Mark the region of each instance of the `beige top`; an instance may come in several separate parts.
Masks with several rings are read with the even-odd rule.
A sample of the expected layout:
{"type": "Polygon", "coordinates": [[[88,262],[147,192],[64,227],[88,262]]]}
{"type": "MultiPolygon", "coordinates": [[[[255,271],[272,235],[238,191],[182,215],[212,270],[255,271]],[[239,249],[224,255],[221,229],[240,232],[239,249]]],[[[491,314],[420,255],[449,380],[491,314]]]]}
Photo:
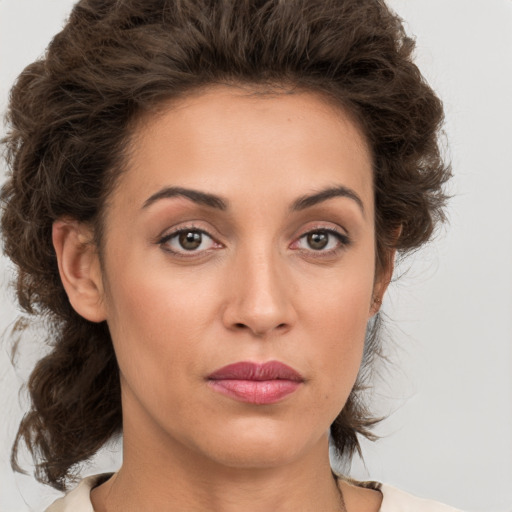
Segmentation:
{"type": "MultiPolygon", "coordinates": [[[[380,484],[371,485],[383,493],[383,499],[380,512],[460,512],[453,508],[430,500],[420,499],[400,490],[387,485],[380,484]]],[[[97,475],[84,478],[77,487],[64,497],[55,501],[45,512],[94,512],[90,498],[90,491],[97,485],[100,480],[105,480],[109,475],[97,475]]]]}

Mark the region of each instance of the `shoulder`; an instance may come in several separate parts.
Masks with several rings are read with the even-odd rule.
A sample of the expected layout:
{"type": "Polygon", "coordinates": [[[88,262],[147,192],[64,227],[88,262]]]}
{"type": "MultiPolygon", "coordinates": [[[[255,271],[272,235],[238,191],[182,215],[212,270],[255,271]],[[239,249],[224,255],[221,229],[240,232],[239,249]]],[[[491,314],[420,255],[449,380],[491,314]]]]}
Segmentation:
{"type": "Polygon", "coordinates": [[[338,476],[340,488],[342,489],[346,504],[349,510],[371,510],[381,512],[461,512],[456,509],[446,505],[427,499],[419,498],[391,486],[372,481],[363,482],[354,480],[345,476],[338,476]]]}
{"type": "Polygon", "coordinates": [[[108,473],[84,478],[79,485],[65,496],[56,500],[53,504],[44,511],[46,512],[94,512],[90,498],[90,493],[92,489],[110,477],[112,475],[108,473]]]}
{"type": "Polygon", "coordinates": [[[416,512],[461,512],[456,509],[446,505],[430,500],[419,498],[411,495],[403,491],[387,485],[381,484],[377,484],[383,496],[380,512],[409,512],[413,510],[416,512]]]}
{"type": "MultiPolygon", "coordinates": [[[[358,482],[356,486],[379,491],[382,495],[382,503],[379,512],[461,512],[456,509],[431,500],[415,497],[401,490],[395,488],[391,486],[374,482],[358,482]]],[[[55,501],[45,512],[94,512],[90,498],[90,493],[92,489],[109,478],[111,474],[107,473],[84,478],[77,487],[65,496],[55,501]]],[[[349,483],[354,486],[354,481],[349,483]]]]}

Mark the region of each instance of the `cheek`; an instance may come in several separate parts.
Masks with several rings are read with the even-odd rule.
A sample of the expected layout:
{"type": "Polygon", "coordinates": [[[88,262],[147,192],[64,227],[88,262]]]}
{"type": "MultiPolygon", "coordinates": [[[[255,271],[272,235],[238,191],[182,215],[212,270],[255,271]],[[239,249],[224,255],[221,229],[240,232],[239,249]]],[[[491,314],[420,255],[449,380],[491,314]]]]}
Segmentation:
{"type": "Polygon", "coordinates": [[[167,388],[168,379],[175,373],[179,379],[180,374],[192,371],[197,359],[194,355],[201,337],[201,326],[197,319],[206,317],[206,311],[200,297],[192,287],[183,286],[178,282],[170,283],[162,275],[138,274],[136,276],[117,282],[111,294],[116,300],[110,300],[110,315],[109,322],[118,362],[121,372],[131,385],[145,389],[151,387],[156,392],[167,388]]]}
{"type": "Polygon", "coordinates": [[[108,300],[109,310],[109,325],[120,370],[125,382],[141,397],[152,397],[156,400],[179,400],[180,393],[170,393],[169,382],[172,377],[173,389],[185,389],[204,369],[205,359],[209,360],[211,347],[206,344],[212,337],[212,328],[218,324],[219,291],[223,287],[222,277],[215,272],[197,271],[191,276],[190,270],[182,270],[160,263],[148,262],[142,257],[135,262],[126,259],[111,272],[108,300]]]}
{"type": "Polygon", "coordinates": [[[367,324],[369,319],[373,288],[372,261],[361,267],[366,271],[356,272],[355,267],[351,267],[352,271],[324,283],[325,289],[312,294],[309,287],[309,297],[304,301],[309,304],[309,308],[305,307],[302,315],[304,326],[310,334],[307,338],[316,340],[315,344],[309,349],[315,352],[310,356],[316,363],[315,373],[319,375],[318,382],[321,387],[321,397],[330,402],[335,416],[343,406],[356,380],[363,354],[367,324]]]}
{"type": "MultiPolygon", "coordinates": [[[[327,313],[320,329],[323,338],[321,342],[324,346],[321,370],[334,381],[338,382],[344,387],[352,387],[359,369],[363,353],[368,315],[366,307],[357,308],[354,303],[348,306],[343,302],[336,307],[332,307],[327,313]]],[[[360,303],[362,307],[367,305],[367,295],[364,294],[360,303]]],[[[332,306],[336,305],[334,300],[332,306]]]]}

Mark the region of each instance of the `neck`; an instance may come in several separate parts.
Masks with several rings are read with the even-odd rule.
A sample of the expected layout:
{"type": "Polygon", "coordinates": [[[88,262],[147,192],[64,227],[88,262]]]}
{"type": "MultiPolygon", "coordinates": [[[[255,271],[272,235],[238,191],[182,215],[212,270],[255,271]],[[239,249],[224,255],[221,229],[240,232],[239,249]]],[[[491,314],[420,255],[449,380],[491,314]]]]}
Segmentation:
{"type": "Polygon", "coordinates": [[[140,511],[148,509],[169,512],[177,510],[223,512],[249,512],[267,510],[278,512],[302,510],[344,511],[343,498],[330,469],[327,433],[310,449],[285,463],[269,463],[264,467],[228,466],[205,457],[190,448],[175,441],[166,433],[139,428],[143,425],[134,425],[126,421],[124,426],[123,465],[115,477],[93,491],[91,497],[96,512],[140,511]]]}

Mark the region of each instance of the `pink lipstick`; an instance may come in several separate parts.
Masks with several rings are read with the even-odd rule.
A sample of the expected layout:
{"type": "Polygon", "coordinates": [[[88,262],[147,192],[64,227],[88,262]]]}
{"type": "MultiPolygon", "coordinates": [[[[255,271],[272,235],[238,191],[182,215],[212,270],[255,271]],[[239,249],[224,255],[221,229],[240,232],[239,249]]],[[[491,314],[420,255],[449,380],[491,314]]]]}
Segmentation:
{"type": "Polygon", "coordinates": [[[217,370],[208,376],[208,383],[213,390],[239,401],[260,405],[276,403],[296,390],[304,382],[304,378],[296,371],[290,367],[277,361],[270,361],[262,364],[250,362],[241,362],[228,365],[217,370]]]}

